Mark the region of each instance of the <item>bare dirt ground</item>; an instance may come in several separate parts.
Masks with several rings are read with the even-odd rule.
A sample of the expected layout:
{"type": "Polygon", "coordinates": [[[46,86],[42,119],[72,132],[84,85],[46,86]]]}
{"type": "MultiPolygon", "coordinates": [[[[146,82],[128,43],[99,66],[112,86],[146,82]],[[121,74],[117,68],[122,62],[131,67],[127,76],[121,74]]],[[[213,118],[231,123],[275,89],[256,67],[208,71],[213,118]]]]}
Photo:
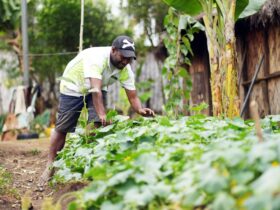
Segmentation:
{"type": "Polygon", "coordinates": [[[8,172],[12,174],[12,178],[13,182],[9,188],[14,189],[16,193],[13,195],[9,194],[0,196],[0,210],[15,210],[20,209],[27,204],[32,204],[29,209],[42,209],[42,205],[47,198],[55,198],[52,200],[57,200],[62,195],[70,191],[76,191],[85,185],[77,185],[77,184],[65,186],[57,186],[53,187],[49,186],[42,187],[38,187],[38,180],[46,165],[49,143],[49,139],[41,139],[37,140],[21,140],[5,142],[0,142],[0,165],[8,170],[8,172]]]}

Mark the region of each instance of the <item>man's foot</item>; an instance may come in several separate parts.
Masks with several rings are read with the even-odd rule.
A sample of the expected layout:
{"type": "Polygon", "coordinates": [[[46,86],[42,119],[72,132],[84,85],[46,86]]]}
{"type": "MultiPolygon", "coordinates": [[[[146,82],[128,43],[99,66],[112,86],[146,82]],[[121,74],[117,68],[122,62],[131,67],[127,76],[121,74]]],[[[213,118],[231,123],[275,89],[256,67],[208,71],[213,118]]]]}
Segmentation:
{"type": "Polygon", "coordinates": [[[43,186],[47,184],[50,180],[52,177],[54,173],[54,169],[48,164],[46,168],[39,179],[38,184],[38,186],[43,186]]]}

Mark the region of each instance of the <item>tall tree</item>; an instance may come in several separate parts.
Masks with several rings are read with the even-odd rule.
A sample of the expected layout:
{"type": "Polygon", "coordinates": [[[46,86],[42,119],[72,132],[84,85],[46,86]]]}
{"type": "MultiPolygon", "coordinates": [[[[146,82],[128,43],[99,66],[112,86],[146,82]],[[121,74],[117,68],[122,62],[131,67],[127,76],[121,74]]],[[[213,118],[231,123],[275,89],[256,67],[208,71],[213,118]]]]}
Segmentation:
{"type": "MultiPolygon", "coordinates": [[[[47,55],[35,57],[32,58],[33,78],[40,84],[47,79],[51,87],[49,93],[55,94],[56,82],[57,76],[61,74],[68,61],[76,55],[76,53],[71,54],[57,55],[55,53],[77,52],[79,45],[80,15],[80,1],[74,0],[42,0],[41,5],[34,14],[34,18],[33,25],[30,25],[30,51],[34,53],[46,53],[47,55]],[[48,55],[50,52],[53,55],[48,55]]],[[[131,34],[131,32],[125,29],[117,18],[112,18],[112,15],[108,6],[105,2],[100,0],[95,2],[94,4],[89,0],[85,0],[84,21],[83,44],[84,48],[92,46],[108,46],[117,35],[125,33],[127,34],[131,34]]]]}
{"type": "Polygon", "coordinates": [[[204,11],[203,18],[207,39],[211,73],[211,86],[213,109],[213,114],[217,116],[222,115],[230,117],[239,116],[239,99],[237,89],[237,71],[236,58],[234,28],[235,20],[241,17],[246,17],[246,15],[250,15],[257,11],[266,0],[250,0],[250,5],[248,0],[191,0],[187,1],[183,0],[164,0],[168,5],[172,6],[182,12],[194,16],[204,11]]]}
{"type": "Polygon", "coordinates": [[[124,10],[129,16],[133,17],[134,22],[138,23],[142,23],[144,27],[144,34],[148,39],[153,47],[155,44],[153,40],[153,36],[163,31],[164,29],[164,22],[163,24],[164,17],[167,13],[169,7],[160,0],[127,0],[127,6],[123,7],[124,10]]]}

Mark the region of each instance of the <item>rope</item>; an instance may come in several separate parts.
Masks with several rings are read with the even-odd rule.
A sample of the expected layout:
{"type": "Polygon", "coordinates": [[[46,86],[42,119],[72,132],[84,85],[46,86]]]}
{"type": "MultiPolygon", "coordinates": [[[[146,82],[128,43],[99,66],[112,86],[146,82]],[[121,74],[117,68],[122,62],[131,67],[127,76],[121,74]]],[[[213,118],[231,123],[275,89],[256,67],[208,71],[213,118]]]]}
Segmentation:
{"type": "MultiPolygon", "coordinates": [[[[28,55],[29,57],[33,57],[48,56],[55,56],[57,55],[62,56],[67,55],[76,54],[79,52],[77,51],[75,52],[66,52],[50,53],[29,53],[28,55]]],[[[23,56],[21,53],[20,56],[23,56]]]]}

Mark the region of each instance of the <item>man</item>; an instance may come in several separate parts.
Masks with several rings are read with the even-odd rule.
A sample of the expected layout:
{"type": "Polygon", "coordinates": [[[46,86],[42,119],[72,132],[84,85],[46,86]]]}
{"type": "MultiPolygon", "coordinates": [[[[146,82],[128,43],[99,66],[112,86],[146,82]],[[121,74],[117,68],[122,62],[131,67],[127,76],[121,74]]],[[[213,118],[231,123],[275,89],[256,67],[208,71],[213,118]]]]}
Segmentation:
{"type": "Polygon", "coordinates": [[[154,112],[148,108],[143,108],[137,95],[134,80],[134,76],[130,64],[134,58],[136,59],[134,43],[130,37],[126,36],[118,36],[113,42],[111,47],[95,47],[83,50],[72,60],[68,64],[63,74],[63,78],[60,85],[60,100],[58,110],[58,116],[55,129],[51,136],[51,143],[49,151],[47,166],[40,179],[39,184],[41,185],[47,182],[51,177],[53,172],[50,168],[58,152],[64,147],[66,135],[69,132],[74,132],[81,111],[84,103],[83,96],[86,95],[85,101],[89,112],[89,122],[93,121],[96,127],[107,124],[106,119],[105,104],[107,87],[118,80],[125,89],[128,99],[133,109],[139,114],[143,116],[155,116],[154,112]]]}

